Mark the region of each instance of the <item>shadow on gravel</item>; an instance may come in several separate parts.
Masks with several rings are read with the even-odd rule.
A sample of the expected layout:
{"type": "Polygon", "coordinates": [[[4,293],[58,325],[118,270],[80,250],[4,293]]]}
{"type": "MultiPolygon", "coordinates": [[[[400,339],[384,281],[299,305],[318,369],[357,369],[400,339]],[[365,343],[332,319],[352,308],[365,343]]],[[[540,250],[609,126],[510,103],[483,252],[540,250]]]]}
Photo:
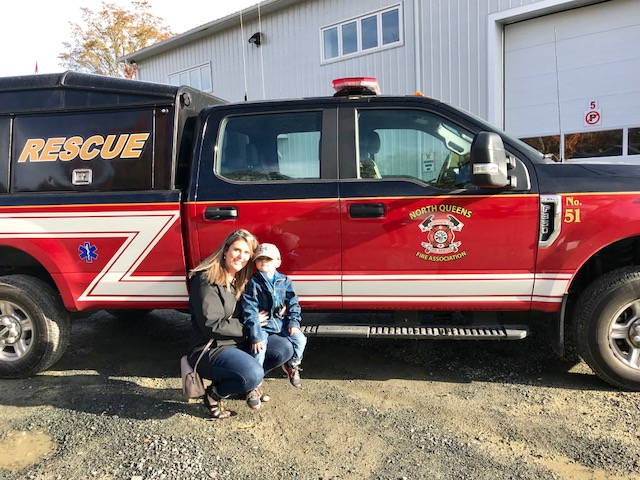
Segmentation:
{"type": "MultiPolygon", "coordinates": [[[[50,371],[32,378],[16,380],[0,380],[1,405],[36,406],[47,405],[95,414],[140,419],[167,418],[177,413],[195,410],[184,399],[179,389],[179,359],[185,353],[190,329],[190,316],[171,310],[157,311],[134,320],[122,321],[103,311],[74,322],[71,344],[64,356],[50,371]]],[[[303,364],[303,378],[325,380],[360,380],[383,381],[393,379],[467,384],[475,382],[487,382],[581,390],[613,390],[582,365],[577,368],[557,358],[541,335],[534,335],[522,341],[430,341],[426,340],[310,338],[303,364]]],[[[283,372],[272,372],[268,376],[279,376],[283,372]]]]}
{"type": "Polygon", "coordinates": [[[103,311],[97,313],[86,319],[74,320],[71,343],[63,357],[48,371],[31,378],[12,380],[0,380],[0,404],[33,407],[49,405],[99,415],[105,415],[136,419],[162,419],[190,409],[181,392],[176,387],[179,383],[179,360],[186,348],[190,327],[189,316],[170,310],[153,312],[140,318],[123,321],[103,311]]]}
{"type": "Polygon", "coordinates": [[[389,340],[329,339],[313,338],[309,340],[304,363],[303,378],[330,379],[358,379],[380,381],[395,379],[466,384],[474,382],[484,382],[529,385],[554,388],[582,390],[616,391],[602,381],[583,364],[577,367],[557,357],[545,342],[534,338],[513,342],[485,341],[409,340],[389,340]]]}
{"type": "Polygon", "coordinates": [[[40,376],[23,380],[1,380],[0,385],[9,394],[2,397],[1,404],[23,407],[32,407],[49,406],[102,416],[111,416],[132,419],[163,419],[188,410],[188,405],[181,396],[181,392],[174,389],[145,388],[134,382],[108,378],[101,375],[71,374],[63,376],[40,376]]]}

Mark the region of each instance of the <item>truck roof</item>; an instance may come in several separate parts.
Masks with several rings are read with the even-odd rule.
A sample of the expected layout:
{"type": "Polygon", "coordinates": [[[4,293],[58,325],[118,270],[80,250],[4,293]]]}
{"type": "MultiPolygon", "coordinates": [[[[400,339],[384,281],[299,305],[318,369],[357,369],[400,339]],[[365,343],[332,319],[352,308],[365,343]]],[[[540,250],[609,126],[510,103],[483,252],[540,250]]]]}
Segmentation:
{"type": "Polygon", "coordinates": [[[133,106],[175,102],[178,95],[186,90],[197,96],[208,96],[219,101],[213,103],[223,103],[219,99],[188,87],[182,87],[97,75],[68,71],[63,73],[6,77],[0,77],[0,114],[13,113],[23,113],[43,111],[79,109],[88,107],[133,106]]]}

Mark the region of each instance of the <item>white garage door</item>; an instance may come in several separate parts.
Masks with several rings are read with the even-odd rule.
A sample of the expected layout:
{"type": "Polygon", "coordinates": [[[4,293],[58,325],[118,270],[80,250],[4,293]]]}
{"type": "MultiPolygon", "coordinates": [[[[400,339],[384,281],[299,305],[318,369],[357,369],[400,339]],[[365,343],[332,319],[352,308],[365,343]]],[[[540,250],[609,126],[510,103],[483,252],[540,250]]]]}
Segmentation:
{"type": "Polygon", "coordinates": [[[549,15],[505,26],[505,99],[505,126],[507,131],[546,153],[555,153],[559,158],[561,149],[566,159],[604,157],[614,161],[629,161],[640,162],[640,0],[611,0],[606,2],[549,15]]]}

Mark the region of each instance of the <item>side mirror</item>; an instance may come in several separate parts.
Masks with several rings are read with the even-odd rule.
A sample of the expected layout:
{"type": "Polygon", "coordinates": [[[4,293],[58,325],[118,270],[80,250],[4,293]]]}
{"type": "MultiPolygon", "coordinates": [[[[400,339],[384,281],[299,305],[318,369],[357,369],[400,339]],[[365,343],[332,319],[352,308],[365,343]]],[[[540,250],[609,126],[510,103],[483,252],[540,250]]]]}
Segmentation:
{"type": "Polygon", "coordinates": [[[508,175],[508,170],[515,167],[514,159],[509,156],[505,150],[502,139],[498,134],[491,132],[481,132],[476,135],[471,146],[470,156],[471,172],[471,182],[478,187],[483,188],[503,188],[507,187],[511,188],[515,188],[515,178],[508,175]]]}

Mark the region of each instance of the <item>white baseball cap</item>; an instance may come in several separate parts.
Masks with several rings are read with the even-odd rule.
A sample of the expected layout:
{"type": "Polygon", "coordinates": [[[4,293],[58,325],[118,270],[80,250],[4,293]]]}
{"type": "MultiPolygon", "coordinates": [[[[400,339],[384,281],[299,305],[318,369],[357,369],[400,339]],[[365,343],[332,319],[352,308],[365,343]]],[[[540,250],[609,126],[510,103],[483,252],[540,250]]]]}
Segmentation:
{"type": "Polygon", "coordinates": [[[268,243],[261,243],[255,253],[254,258],[267,257],[273,259],[281,259],[280,253],[278,249],[274,244],[268,243]]]}

